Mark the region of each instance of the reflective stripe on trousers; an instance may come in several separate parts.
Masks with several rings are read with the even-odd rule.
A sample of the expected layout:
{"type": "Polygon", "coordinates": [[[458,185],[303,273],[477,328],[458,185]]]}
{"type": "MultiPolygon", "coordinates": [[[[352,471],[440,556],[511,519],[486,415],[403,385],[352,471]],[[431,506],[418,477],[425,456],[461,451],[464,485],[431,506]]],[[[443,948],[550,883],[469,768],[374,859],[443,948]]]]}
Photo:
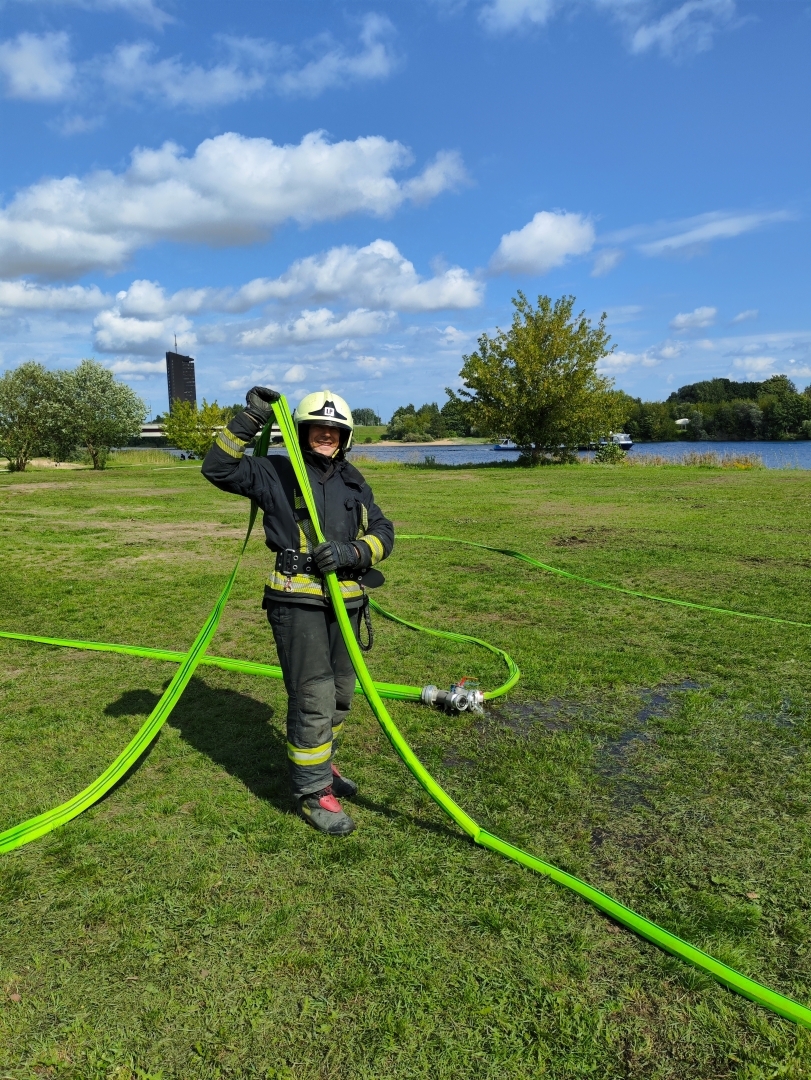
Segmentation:
{"type": "MultiPolygon", "coordinates": [[[[354,693],[355,674],[332,609],[266,599],[268,618],[273,632],[288,697],[287,726],[287,747],[293,797],[299,797],[317,791],[331,783],[331,762],[340,741],[344,722],[354,693]]],[[[357,636],[361,611],[355,610],[349,613],[357,636]]]]}

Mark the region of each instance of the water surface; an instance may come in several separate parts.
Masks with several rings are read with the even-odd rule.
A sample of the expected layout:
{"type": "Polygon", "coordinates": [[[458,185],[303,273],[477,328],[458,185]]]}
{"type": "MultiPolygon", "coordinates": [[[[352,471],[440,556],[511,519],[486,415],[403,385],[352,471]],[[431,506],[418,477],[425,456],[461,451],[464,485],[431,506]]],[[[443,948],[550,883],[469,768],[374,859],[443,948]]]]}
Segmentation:
{"type": "MultiPolygon", "coordinates": [[[[708,441],[639,443],[628,453],[634,458],[652,454],[668,458],[677,458],[687,452],[713,451],[721,455],[758,454],[767,468],[792,468],[811,469],[811,440],[789,441],[708,441]]],[[[496,451],[489,445],[425,445],[380,446],[376,444],[358,444],[350,453],[350,459],[368,458],[374,460],[418,463],[425,460],[426,455],[433,457],[438,464],[475,464],[518,459],[518,451],[496,451]]],[[[586,461],[591,455],[581,454],[586,461]]]]}

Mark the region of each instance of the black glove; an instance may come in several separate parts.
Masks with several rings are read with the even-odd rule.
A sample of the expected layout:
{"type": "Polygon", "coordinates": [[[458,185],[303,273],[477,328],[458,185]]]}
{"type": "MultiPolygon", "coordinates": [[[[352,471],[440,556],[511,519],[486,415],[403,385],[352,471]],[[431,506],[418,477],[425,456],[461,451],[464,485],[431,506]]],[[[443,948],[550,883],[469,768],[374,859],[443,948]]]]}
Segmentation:
{"type": "Polygon", "coordinates": [[[319,571],[324,575],[337,570],[356,567],[360,564],[361,558],[354,544],[334,541],[327,541],[318,545],[314,550],[314,558],[319,571]]]}
{"type": "Polygon", "coordinates": [[[270,388],[255,385],[246,395],[247,406],[245,411],[263,426],[271,419],[271,405],[279,399],[281,395],[270,388]]]}

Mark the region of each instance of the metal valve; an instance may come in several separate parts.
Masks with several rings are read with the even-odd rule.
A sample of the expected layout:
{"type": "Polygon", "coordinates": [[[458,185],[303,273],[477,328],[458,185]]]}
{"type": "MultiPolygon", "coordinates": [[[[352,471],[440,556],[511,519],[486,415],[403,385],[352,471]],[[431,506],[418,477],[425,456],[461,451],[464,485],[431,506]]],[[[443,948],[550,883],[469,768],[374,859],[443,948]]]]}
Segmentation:
{"type": "Polygon", "coordinates": [[[421,699],[424,704],[441,709],[448,713],[459,713],[467,711],[480,713],[484,713],[484,694],[479,688],[478,682],[468,679],[463,679],[451,686],[449,691],[441,690],[433,685],[425,686],[422,691],[421,699]]]}

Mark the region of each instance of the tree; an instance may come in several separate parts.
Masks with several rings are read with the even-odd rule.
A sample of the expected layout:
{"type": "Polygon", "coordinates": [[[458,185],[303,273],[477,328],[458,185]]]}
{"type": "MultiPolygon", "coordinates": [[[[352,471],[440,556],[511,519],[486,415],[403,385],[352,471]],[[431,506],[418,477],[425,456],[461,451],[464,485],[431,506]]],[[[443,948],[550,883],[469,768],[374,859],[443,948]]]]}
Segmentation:
{"type": "Polygon", "coordinates": [[[462,401],[451,388],[445,388],[448,399],[440,410],[447,426],[447,432],[448,436],[466,437],[471,435],[470,407],[469,403],[462,401]]]}
{"type": "Polygon", "coordinates": [[[810,418],[809,400],[798,393],[795,385],[786,375],[776,375],[761,383],[762,394],[758,399],[758,406],[762,413],[763,432],[766,438],[777,439],[790,438],[801,432],[803,421],[810,418]]]}
{"type": "Polygon", "coordinates": [[[222,428],[234,415],[233,406],[219,406],[216,401],[210,404],[204,399],[200,409],[193,403],[176,400],[173,404],[172,412],[164,421],[165,435],[171,445],[203,458],[213,443],[218,429],[222,428]]]}
{"type": "Polygon", "coordinates": [[[379,426],[381,423],[381,417],[371,408],[360,408],[358,409],[353,409],[352,412],[354,423],[359,426],[379,426]]]}
{"type": "Polygon", "coordinates": [[[70,435],[74,444],[83,446],[90,457],[94,469],[103,469],[109,449],[125,444],[140,433],[147,411],[143,402],[129,386],[115,381],[112,373],[94,360],[84,359],[75,370],[65,373],[63,391],[69,405],[70,413],[70,435]]]}
{"type": "Polygon", "coordinates": [[[38,454],[47,453],[51,442],[54,416],[58,407],[58,377],[36,361],[29,361],[6,373],[0,379],[0,456],[8,458],[10,471],[24,471],[31,459],[38,454]]]}
{"type": "Polygon", "coordinates": [[[604,437],[621,424],[626,410],[619,395],[613,391],[613,381],[596,373],[598,361],[611,352],[604,314],[595,328],[582,312],[573,318],[574,296],[563,296],[553,304],[548,296],[540,296],[535,309],[521,291],[512,301],[516,310],[509,333],[498,330],[493,339],[484,333],[479,339],[479,351],[463,357],[461,397],[469,401],[472,419],[484,433],[513,439],[531,463],[538,463],[546,453],[556,460],[572,460],[578,446],[604,437]]]}
{"type": "Polygon", "coordinates": [[[448,424],[436,403],[425,404],[416,410],[413,404],[396,409],[386,432],[386,438],[410,442],[420,442],[431,441],[435,438],[444,438],[448,432],[448,424]]]}

